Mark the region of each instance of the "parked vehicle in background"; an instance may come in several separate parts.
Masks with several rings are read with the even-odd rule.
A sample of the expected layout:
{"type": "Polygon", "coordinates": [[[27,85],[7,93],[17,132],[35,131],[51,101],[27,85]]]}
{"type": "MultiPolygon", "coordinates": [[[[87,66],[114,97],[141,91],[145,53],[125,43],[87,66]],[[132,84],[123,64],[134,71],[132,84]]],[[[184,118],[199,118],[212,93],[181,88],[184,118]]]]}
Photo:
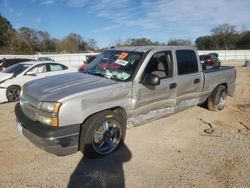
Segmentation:
{"type": "Polygon", "coordinates": [[[55,61],[50,57],[39,57],[35,60],[40,61],[55,61]]]}
{"type": "Polygon", "coordinates": [[[0,60],[0,71],[1,71],[8,67],[17,63],[30,61],[34,61],[34,59],[20,58],[13,58],[9,59],[3,58],[4,59],[0,60]]]}
{"type": "Polygon", "coordinates": [[[20,99],[20,103],[16,104],[15,112],[17,119],[18,128],[24,136],[40,148],[52,153],[59,155],[64,155],[73,153],[79,150],[91,157],[95,157],[107,155],[113,152],[122,144],[126,134],[126,128],[136,126],[158,118],[163,117],[199,104],[207,102],[209,110],[218,111],[224,108],[227,95],[233,96],[235,88],[236,70],[232,67],[223,67],[203,71],[200,63],[198,54],[195,48],[191,47],[169,46],[160,46],[156,47],[146,46],[144,47],[136,47],[118,48],[106,50],[93,61],[86,69],[86,71],[55,76],[38,80],[24,85],[20,99]],[[104,69],[103,64],[109,64],[104,69]]]}
{"type": "Polygon", "coordinates": [[[86,61],[84,61],[84,63],[80,66],[78,70],[80,71],[84,71],[87,67],[89,63],[90,64],[99,54],[94,54],[92,55],[86,55],[86,61]]]}
{"type": "Polygon", "coordinates": [[[11,102],[19,100],[19,96],[22,86],[29,81],[37,79],[54,75],[77,71],[77,69],[72,67],[67,66],[63,64],[49,61],[45,62],[34,61],[30,61],[28,62],[18,63],[11,66],[5,69],[4,71],[0,72],[0,103],[5,102],[11,102]]]}
{"type": "Polygon", "coordinates": [[[202,66],[204,69],[217,68],[221,66],[221,63],[218,57],[218,54],[216,53],[211,53],[207,54],[198,56],[200,57],[200,59],[202,66]]]}

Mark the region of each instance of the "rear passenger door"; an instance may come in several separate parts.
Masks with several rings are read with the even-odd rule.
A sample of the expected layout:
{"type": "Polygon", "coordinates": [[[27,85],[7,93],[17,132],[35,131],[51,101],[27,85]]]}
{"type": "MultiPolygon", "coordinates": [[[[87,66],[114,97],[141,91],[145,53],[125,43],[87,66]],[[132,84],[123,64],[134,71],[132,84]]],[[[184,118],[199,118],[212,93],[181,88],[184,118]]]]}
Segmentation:
{"type": "Polygon", "coordinates": [[[177,73],[178,75],[176,79],[177,79],[177,88],[176,105],[176,109],[179,110],[184,109],[190,106],[193,106],[198,104],[203,85],[203,75],[198,64],[197,56],[194,50],[188,50],[190,49],[186,50],[176,50],[177,69],[177,73]]]}

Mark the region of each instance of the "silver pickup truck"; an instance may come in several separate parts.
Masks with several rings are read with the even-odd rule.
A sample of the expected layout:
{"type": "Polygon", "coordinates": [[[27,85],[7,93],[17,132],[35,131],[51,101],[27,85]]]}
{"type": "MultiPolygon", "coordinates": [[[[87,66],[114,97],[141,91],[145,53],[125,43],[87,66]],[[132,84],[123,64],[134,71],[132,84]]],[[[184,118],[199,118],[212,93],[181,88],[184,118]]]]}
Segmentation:
{"type": "Polygon", "coordinates": [[[48,77],[27,83],[23,88],[20,95],[20,102],[14,107],[19,131],[33,143],[42,149],[58,155],[66,155],[80,150],[86,155],[93,157],[101,156],[109,154],[118,148],[124,141],[127,128],[142,124],[155,119],[166,116],[199,104],[206,103],[210,110],[216,111],[224,109],[226,96],[233,96],[235,88],[236,70],[232,67],[217,67],[206,70],[202,69],[196,49],[192,47],[176,47],[166,46],[152,47],[137,47],[115,48],[106,50],[93,61],[88,66],[83,72],[68,73],[63,75],[48,77]]]}

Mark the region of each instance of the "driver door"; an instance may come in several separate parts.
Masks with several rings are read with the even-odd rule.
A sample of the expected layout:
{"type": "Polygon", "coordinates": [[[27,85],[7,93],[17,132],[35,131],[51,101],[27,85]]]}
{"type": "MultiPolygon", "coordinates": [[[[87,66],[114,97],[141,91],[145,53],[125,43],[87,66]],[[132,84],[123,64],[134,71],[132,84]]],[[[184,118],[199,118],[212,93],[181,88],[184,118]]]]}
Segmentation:
{"type": "Polygon", "coordinates": [[[153,54],[146,67],[143,74],[142,79],[148,73],[156,75],[160,78],[160,84],[156,86],[149,86],[142,83],[142,81],[139,83],[134,82],[133,89],[133,101],[135,101],[134,107],[134,111],[133,116],[144,115],[149,115],[153,118],[159,116],[165,115],[173,112],[176,104],[176,99],[177,87],[175,78],[173,76],[173,60],[171,51],[160,51],[162,52],[157,52],[153,54]]]}
{"type": "Polygon", "coordinates": [[[47,67],[46,64],[39,64],[41,65],[37,65],[28,70],[23,76],[23,79],[22,79],[25,84],[26,82],[41,78],[46,76],[47,71],[47,67]]]}

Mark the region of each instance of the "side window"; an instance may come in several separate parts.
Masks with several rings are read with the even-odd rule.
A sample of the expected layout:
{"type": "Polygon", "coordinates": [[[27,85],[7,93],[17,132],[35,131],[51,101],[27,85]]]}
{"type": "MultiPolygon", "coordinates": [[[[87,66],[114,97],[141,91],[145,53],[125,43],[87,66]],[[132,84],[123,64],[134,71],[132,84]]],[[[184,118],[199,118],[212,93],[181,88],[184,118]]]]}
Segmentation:
{"type": "Polygon", "coordinates": [[[176,53],[177,61],[178,71],[178,75],[181,75],[194,73],[198,72],[198,64],[196,54],[193,50],[177,50],[176,53]]]}
{"type": "Polygon", "coordinates": [[[36,66],[27,72],[29,74],[36,74],[43,73],[47,72],[46,65],[40,65],[36,66]]]}
{"type": "Polygon", "coordinates": [[[49,70],[52,71],[59,71],[67,69],[67,67],[59,64],[49,64],[49,70]]]}
{"type": "Polygon", "coordinates": [[[144,72],[144,74],[145,74],[149,73],[154,74],[160,77],[161,78],[165,78],[174,76],[173,75],[173,70],[172,55],[171,51],[164,51],[162,52],[158,52],[153,55],[148,63],[144,72]]]}

